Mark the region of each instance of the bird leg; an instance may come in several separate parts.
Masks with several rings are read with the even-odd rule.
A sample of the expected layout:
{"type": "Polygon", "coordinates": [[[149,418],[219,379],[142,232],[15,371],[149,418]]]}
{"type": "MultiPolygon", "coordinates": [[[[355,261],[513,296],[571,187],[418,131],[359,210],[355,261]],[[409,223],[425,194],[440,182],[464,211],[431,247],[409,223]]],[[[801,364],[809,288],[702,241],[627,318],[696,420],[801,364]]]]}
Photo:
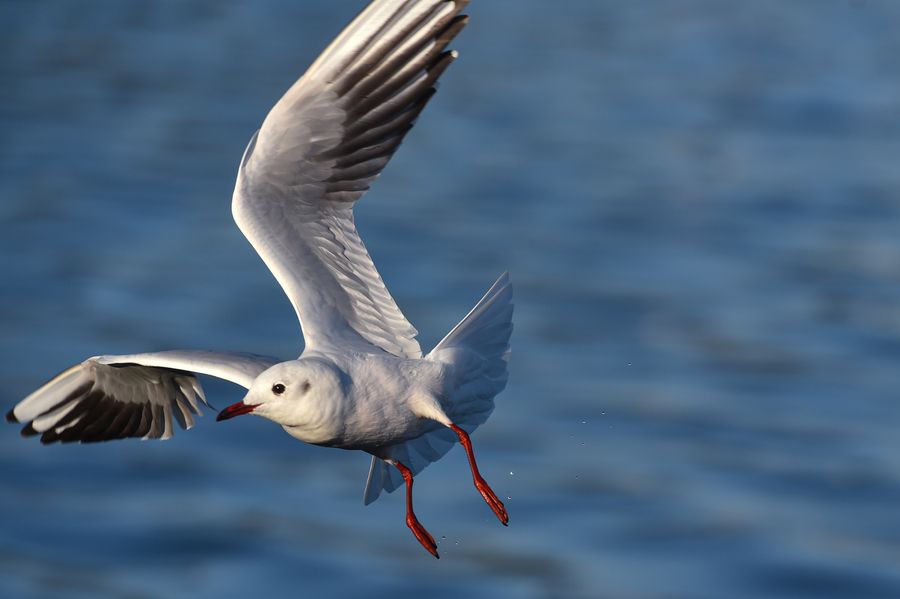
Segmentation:
{"type": "Polygon", "coordinates": [[[509,517],[504,505],[484,479],[480,475],[476,462],[471,442],[468,434],[461,428],[455,425],[451,424],[449,426],[457,435],[466,452],[472,473],[475,486],[489,506],[493,511],[504,526],[508,525],[509,517]]]}
{"type": "Polygon", "coordinates": [[[432,536],[420,523],[414,513],[413,509],[412,496],[413,474],[407,467],[398,461],[394,460],[391,462],[401,473],[404,479],[406,486],[406,496],[407,508],[406,523],[417,539],[427,551],[435,557],[439,559],[439,555],[437,550],[437,546],[432,536]]]}

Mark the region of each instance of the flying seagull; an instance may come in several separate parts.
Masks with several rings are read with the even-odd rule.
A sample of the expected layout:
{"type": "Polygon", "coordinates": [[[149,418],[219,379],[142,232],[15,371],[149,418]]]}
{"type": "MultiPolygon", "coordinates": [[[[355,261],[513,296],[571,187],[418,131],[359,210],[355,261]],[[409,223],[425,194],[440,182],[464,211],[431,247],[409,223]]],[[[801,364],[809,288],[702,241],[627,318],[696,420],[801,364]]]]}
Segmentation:
{"type": "Polygon", "coordinates": [[[40,435],[41,443],[95,442],[126,438],[169,439],[177,425],[189,430],[206,401],[196,374],[218,377],[247,388],[245,399],[222,410],[217,421],[249,413],[275,421],[294,438],[316,445],[365,451],[373,456],[363,498],[366,504],[406,483],[407,524],[424,548],[438,558],[437,544],[413,513],[412,478],[460,441],[466,452],[475,486],[503,525],[508,523],[507,509],[478,472],[469,434],[491,415],[494,397],[505,387],[512,321],[512,289],[505,272],[469,313],[424,357],[413,329],[389,294],[354,226],[353,207],[382,171],[435,91],[436,81],[458,54],[444,50],[468,21],[461,12],[468,0],[374,0],[346,27],[271,110],[243,153],[233,194],[232,211],[237,224],[287,294],[301,323],[305,346],[299,358],[287,361],[249,354],[183,350],[92,357],[62,372],[16,405],[7,415],[8,421],[24,423],[23,436],[40,435]]]}

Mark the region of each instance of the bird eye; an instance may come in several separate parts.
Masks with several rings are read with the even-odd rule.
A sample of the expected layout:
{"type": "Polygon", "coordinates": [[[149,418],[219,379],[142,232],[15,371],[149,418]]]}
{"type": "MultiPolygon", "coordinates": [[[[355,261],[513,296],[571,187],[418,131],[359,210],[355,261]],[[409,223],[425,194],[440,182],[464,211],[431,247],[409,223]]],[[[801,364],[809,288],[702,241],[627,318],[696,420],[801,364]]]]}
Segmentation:
{"type": "Polygon", "coordinates": [[[272,392],[277,395],[281,395],[285,390],[286,389],[284,384],[278,383],[272,386],[272,392]]]}

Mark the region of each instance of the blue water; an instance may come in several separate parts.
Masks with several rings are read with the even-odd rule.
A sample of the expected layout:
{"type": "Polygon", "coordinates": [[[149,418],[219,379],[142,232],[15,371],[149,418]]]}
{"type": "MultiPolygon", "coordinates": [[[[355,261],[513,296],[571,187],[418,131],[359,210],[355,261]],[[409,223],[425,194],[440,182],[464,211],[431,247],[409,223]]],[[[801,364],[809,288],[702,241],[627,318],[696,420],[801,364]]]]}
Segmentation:
{"type": "MultiPolygon", "coordinates": [[[[368,460],[364,455],[304,446],[261,418],[215,423],[211,417],[168,442],[43,447],[6,425],[0,432],[0,597],[311,597],[554,597],[900,597],[900,156],[900,4],[893,0],[601,1],[475,0],[470,25],[454,46],[462,53],[412,134],[358,211],[359,227],[390,288],[428,348],[460,318],[501,271],[510,269],[518,297],[510,382],[489,422],[473,436],[483,472],[510,508],[511,525],[503,529],[471,486],[463,453],[458,448],[417,478],[417,512],[440,542],[441,561],[430,559],[403,525],[403,496],[394,493],[365,508],[361,498],[368,460]]],[[[176,348],[231,349],[293,357],[302,347],[291,307],[231,221],[229,203],[237,161],[267,109],[361,5],[361,1],[5,0],[0,6],[0,372],[4,411],[57,371],[90,355],[176,348]]],[[[240,399],[242,390],[210,379],[206,393],[218,408],[240,399]]]]}

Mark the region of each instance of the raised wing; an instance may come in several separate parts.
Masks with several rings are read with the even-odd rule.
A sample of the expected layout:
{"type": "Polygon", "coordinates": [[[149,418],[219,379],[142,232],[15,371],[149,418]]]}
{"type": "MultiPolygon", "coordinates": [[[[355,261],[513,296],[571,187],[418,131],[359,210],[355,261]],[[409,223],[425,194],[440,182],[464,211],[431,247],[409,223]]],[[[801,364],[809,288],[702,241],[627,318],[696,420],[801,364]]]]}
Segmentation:
{"type": "Polygon", "coordinates": [[[278,362],[273,358],[244,354],[233,354],[196,351],[172,351],[118,356],[102,356],[91,358],[62,372],[15,406],[6,416],[8,421],[28,423],[22,430],[23,436],[41,435],[41,442],[45,444],[56,442],[95,442],[132,437],[147,439],[169,439],[174,431],[174,421],[183,429],[190,429],[194,422],[193,415],[200,415],[200,403],[209,406],[194,373],[206,374],[227,380],[248,388],[259,373],[278,362]]]}
{"type": "Polygon", "coordinates": [[[375,0],[346,28],[275,105],[248,146],[239,171],[232,207],[235,221],[284,289],[301,320],[307,349],[338,349],[370,352],[382,350],[398,356],[422,357],[415,330],[407,321],[388,292],[356,230],[352,208],[382,170],[434,92],[436,80],[456,56],[444,49],[466,23],[467,17],[459,15],[467,0],[375,0]]]}

